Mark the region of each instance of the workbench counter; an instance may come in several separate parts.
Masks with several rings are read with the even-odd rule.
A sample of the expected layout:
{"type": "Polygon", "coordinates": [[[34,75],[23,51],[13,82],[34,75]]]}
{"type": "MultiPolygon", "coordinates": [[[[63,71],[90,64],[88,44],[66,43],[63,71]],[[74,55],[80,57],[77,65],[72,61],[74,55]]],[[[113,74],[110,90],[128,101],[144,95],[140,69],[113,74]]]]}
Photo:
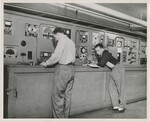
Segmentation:
{"type": "MultiPolygon", "coordinates": [[[[50,118],[52,115],[51,96],[53,84],[53,79],[54,67],[49,68],[45,68],[41,66],[19,65],[5,65],[4,76],[4,116],[10,118],[50,118]]],[[[75,66],[75,77],[74,84],[72,92],[71,111],[70,116],[98,109],[102,109],[107,107],[111,107],[111,103],[110,98],[108,92],[108,87],[110,76],[111,70],[106,67],[104,68],[92,68],[88,66],[75,66]]],[[[146,99],[146,67],[138,66],[140,67],[132,66],[123,67],[124,73],[124,79],[122,84],[126,91],[126,99],[128,103],[143,99],[146,99]]]]}

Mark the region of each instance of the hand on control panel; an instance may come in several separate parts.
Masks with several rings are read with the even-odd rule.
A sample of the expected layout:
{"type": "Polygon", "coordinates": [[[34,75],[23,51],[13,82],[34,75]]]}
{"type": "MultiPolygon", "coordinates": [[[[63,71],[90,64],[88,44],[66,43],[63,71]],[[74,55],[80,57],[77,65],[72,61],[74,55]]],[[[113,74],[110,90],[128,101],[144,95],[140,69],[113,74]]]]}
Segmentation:
{"type": "Polygon", "coordinates": [[[47,67],[47,63],[45,62],[40,63],[41,66],[47,67]]]}

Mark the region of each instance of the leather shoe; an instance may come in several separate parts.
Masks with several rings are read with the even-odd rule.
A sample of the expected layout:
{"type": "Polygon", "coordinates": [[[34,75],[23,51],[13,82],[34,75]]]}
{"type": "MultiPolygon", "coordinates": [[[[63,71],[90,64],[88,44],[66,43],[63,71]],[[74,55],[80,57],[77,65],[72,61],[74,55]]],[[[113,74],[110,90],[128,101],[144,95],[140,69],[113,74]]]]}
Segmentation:
{"type": "Polygon", "coordinates": [[[120,113],[122,113],[127,109],[123,108],[122,109],[118,109],[119,114],[120,113]]]}
{"type": "Polygon", "coordinates": [[[119,107],[113,107],[112,110],[114,111],[118,111],[119,107]]]}

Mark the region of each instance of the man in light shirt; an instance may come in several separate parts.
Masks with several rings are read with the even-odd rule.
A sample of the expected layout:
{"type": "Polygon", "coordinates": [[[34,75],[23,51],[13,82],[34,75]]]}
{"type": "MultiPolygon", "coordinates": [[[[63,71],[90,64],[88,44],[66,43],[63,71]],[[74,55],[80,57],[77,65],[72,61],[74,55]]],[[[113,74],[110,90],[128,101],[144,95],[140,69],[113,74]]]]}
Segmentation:
{"type": "Polygon", "coordinates": [[[52,106],[53,108],[52,113],[54,118],[68,118],[69,116],[71,105],[71,93],[74,81],[74,67],[73,65],[75,61],[75,45],[73,41],[67,37],[68,36],[64,34],[64,30],[62,28],[58,27],[57,26],[53,32],[55,38],[58,42],[54,52],[50,58],[45,62],[43,62],[39,65],[46,67],[49,65],[57,64],[55,68],[54,75],[53,91],[52,96],[52,106]]]}
{"type": "Polygon", "coordinates": [[[107,66],[108,68],[112,70],[111,75],[109,86],[109,91],[111,99],[113,106],[113,110],[122,113],[120,112],[124,112],[126,103],[125,104],[124,96],[125,98],[124,94],[123,89],[121,86],[122,81],[122,77],[123,69],[121,64],[119,64],[118,60],[113,57],[112,54],[108,52],[108,51],[104,49],[103,45],[99,43],[100,44],[95,45],[95,50],[98,55],[97,60],[98,58],[98,63],[97,65],[101,67],[107,66]]]}

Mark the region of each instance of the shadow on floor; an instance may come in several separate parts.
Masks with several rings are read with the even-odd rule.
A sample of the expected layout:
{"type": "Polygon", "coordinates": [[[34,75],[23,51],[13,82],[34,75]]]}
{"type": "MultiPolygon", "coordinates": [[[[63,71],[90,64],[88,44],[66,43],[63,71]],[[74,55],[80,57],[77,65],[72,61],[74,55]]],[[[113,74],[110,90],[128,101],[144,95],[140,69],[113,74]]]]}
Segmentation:
{"type": "Polygon", "coordinates": [[[86,113],[84,114],[72,116],[69,118],[125,118],[128,119],[126,118],[130,119],[133,118],[138,119],[138,118],[142,119],[146,119],[147,111],[147,104],[146,102],[148,101],[144,100],[143,101],[135,102],[136,103],[127,104],[126,109],[127,110],[123,113],[117,113],[107,108],[108,109],[99,110],[91,112],[86,113]]]}

